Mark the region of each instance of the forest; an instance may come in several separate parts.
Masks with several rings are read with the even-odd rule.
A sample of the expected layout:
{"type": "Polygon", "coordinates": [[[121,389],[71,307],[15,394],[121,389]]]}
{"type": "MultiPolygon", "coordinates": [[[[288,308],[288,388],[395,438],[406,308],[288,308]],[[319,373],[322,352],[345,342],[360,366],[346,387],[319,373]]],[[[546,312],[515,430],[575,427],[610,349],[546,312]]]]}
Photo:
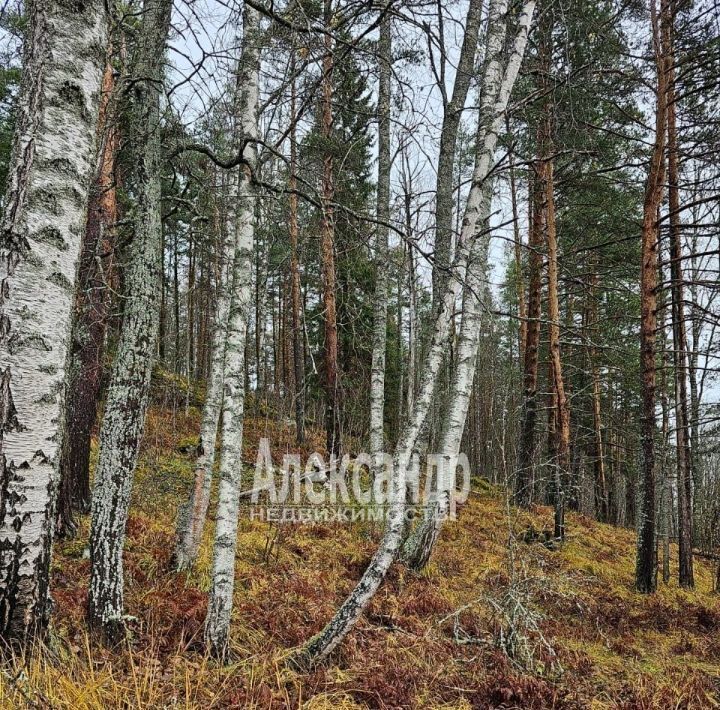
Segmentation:
{"type": "Polygon", "coordinates": [[[720,131],[720,6],[712,0],[3,0],[0,4],[0,708],[379,708],[688,710],[720,707],[720,131]]]}

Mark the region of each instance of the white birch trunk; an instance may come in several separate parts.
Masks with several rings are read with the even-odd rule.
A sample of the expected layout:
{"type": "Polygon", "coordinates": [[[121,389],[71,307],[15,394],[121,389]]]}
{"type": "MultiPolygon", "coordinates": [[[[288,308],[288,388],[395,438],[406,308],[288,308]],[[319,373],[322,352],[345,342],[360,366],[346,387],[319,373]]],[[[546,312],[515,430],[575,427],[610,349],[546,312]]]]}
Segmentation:
{"type": "MultiPolygon", "coordinates": [[[[445,470],[452,476],[459,451],[468,411],[476,369],[477,355],[482,325],[483,300],[487,292],[486,276],[488,267],[489,231],[489,217],[492,199],[492,181],[486,181],[481,196],[483,219],[481,225],[483,234],[476,238],[467,272],[467,281],[463,296],[462,322],[457,348],[457,363],[451,386],[450,397],[438,452],[445,460],[445,470]]],[[[402,556],[405,563],[414,570],[420,570],[427,564],[450,507],[451,491],[438,481],[437,490],[436,512],[419,523],[405,544],[402,556]]],[[[506,67],[499,98],[502,102],[502,95],[509,85],[511,89],[520,67],[534,8],[529,3],[524,6],[513,54],[506,67]]],[[[493,117],[494,126],[485,122],[482,113],[477,135],[479,145],[487,147],[487,139],[490,132],[499,130],[498,116],[493,117]]],[[[477,156],[478,163],[483,160],[482,151],[477,156]]]]}
{"type": "Polygon", "coordinates": [[[387,322],[387,283],[386,262],[387,258],[390,210],[390,185],[391,157],[390,153],[391,123],[390,109],[391,95],[392,44],[390,15],[386,14],[380,28],[379,57],[378,140],[378,177],[376,214],[377,218],[375,252],[375,299],[374,303],[369,426],[370,450],[376,470],[379,466],[378,456],[384,449],[384,413],[387,322]]]}
{"type": "Polygon", "coordinates": [[[74,285],[91,179],[95,164],[97,118],[106,47],[106,14],[103,0],[75,4],[49,0],[30,0],[25,6],[29,22],[25,45],[23,78],[2,221],[0,257],[0,523],[0,636],[6,643],[20,643],[45,627],[49,613],[48,580],[57,477],[56,470],[62,411],[61,402],[67,355],[74,285]]]}
{"type": "Polygon", "coordinates": [[[131,128],[135,147],[134,180],[136,199],[131,260],[127,272],[123,322],[109,385],[100,435],[100,448],[92,499],[92,522],[90,538],[91,573],[88,604],[89,621],[107,640],[114,642],[124,635],[123,564],[122,557],[132,482],[145,420],[159,321],[162,246],[161,217],[160,91],[162,87],[163,63],[173,0],[145,0],[135,79],[132,86],[133,114],[131,128]]]}
{"type": "MultiPolygon", "coordinates": [[[[187,502],[181,507],[178,516],[173,563],[177,571],[181,571],[190,568],[196,560],[206,519],[211,489],[218,427],[222,408],[227,333],[235,244],[235,227],[225,229],[221,259],[222,265],[217,290],[218,295],[213,325],[210,370],[206,397],[203,408],[197,457],[195,463],[193,484],[187,502]]],[[[237,197],[236,184],[231,191],[233,200],[237,197]]]]}
{"type": "Polygon", "coordinates": [[[489,237],[489,217],[492,198],[492,184],[489,180],[483,196],[483,234],[475,243],[470,264],[467,271],[467,282],[463,294],[462,321],[456,351],[457,360],[452,382],[438,453],[444,459],[443,470],[450,478],[443,483],[438,475],[434,514],[420,521],[404,545],[402,559],[405,564],[416,571],[422,569],[426,565],[440,532],[444,520],[450,509],[451,486],[466,420],[476,368],[479,341],[482,328],[483,301],[487,290],[487,280],[489,237]]]}
{"type": "Polygon", "coordinates": [[[475,65],[483,0],[470,0],[465,21],[465,32],[456,71],[451,100],[445,104],[438,159],[436,183],[434,263],[432,273],[433,298],[434,304],[440,298],[449,277],[449,270],[453,256],[452,252],[454,193],[457,137],[475,65]]]}
{"type": "Polygon", "coordinates": [[[492,165],[496,145],[504,114],[524,53],[535,0],[531,0],[524,6],[517,38],[508,61],[504,79],[501,58],[506,30],[508,0],[493,0],[491,4],[485,66],[483,71],[481,114],[478,130],[478,149],[473,177],[450,279],[435,320],[432,339],[425,359],[422,378],[413,411],[398,443],[394,457],[388,523],[380,545],[358,584],[325,628],[294,654],[292,663],[301,668],[309,667],[326,657],[342,640],[352,627],[383,581],[398,552],[403,536],[405,513],[406,474],[417,438],[433,399],[437,377],[447,344],[450,318],[461,289],[482,216],[484,186],[492,165]]]}
{"type": "Polygon", "coordinates": [[[261,43],[260,16],[256,10],[245,3],[243,15],[243,49],[238,69],[236,115],[241,139],[245,140],[244,155],[247,164],[240,170],[235,229],[235,250],[232,279],[232,292],[226,342],[225,365],[217,520],[214,540],[212,578],[205,628],[205,638],[209,651],[220,658],[226,657],[233,598],[240,488],[242,475],[242,444],[245,388],[245,345],[251,304],[256,195],[251,179],[257,162],[260,48],[261,43]]]}

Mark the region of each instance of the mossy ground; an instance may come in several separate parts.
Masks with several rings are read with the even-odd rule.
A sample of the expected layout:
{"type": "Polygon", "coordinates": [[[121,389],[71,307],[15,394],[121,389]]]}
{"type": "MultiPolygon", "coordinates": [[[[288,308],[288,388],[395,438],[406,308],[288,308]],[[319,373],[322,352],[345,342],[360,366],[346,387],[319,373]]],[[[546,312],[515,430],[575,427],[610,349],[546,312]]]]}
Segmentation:
{"type": "MultiPolygon", "coordinates": [[[[720,705],[720,596],[712,591],[712,567],[698,560],[696,591],[683,591],[673,582],[649,598],[633,592],[634,534],[570,513],[568,542],[558,551],[539,544],[514,544],[515,565],[509,563],[509,533],[550,524],[551,511],[541,506],[523,514],[507,508],[501,492],[479,482],[456,522],[446,526],[431,565],[419,576],[397,565],[358,625],[328,664],[305,676],[290,671],[283,662],[290,650],[317,632],[354,585],[377,545],[379,526],[327,524],[277,527],[243,518],[240,523],[232,636],[233,662],[223,668],[203,654],[201,643],[211,560],[209,529],[196,570],[178,575],[169,568],[175,513],[188,488],[198,413],[152,409],[134,489],[125,558],[126,605],[135,619],[126,646],[111,651],[95,644],[85,635],[84,615],[89,564],[85,554],[89,521],[82,519],[78,538],[57,543],[53,575],[54,625],[50,648],[6,669],[0,677],[0,707],[105,708],[546,708],[711,708],[720,705]],[[536,651],[532,673],[511,660],[495,645],[505,622],[495,608],[507,588],[511,573],[526,592],[525,601],[540,617],[538,630],[526,632],[536,651]]],[[[245,434],[247,461],[253,461],[259,436],[270,436],[275,456],[293,450],[292,429],[265,418],[249,419],[245,434]]],[[[323,434],[313,431],[307,450],[321,444],[323,434]]]]}

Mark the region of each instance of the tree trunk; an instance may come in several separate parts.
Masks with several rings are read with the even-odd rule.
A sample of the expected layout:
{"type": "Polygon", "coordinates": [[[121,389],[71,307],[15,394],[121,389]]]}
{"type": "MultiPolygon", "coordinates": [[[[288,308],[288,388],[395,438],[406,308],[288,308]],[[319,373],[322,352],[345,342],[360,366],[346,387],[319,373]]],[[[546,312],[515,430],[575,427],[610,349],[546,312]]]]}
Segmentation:
{"type": "MultiPolygon", "coordinates": [[[[517,201],[517,188],[514,163],[514,157],[512,151],[508,155],[509,164],[510,192],[513,223],[513,235],[514,261],[516,273],[516,290],[518,301],[518,359],[521,364],[524,358],[527,336],[527,309],[525,299],[525,289],[523,279],[522,241],[521,237],[517,201]]],[[[506,118],[506,131],[510,134],[510,125],[509,118],[506,118]]]]}
{"type": "MultiPolygon", "coordinates": [[[[179,509],[176,531],[176,540],[173,561],[175,569],[179,571],[190,568],[195,562],[202,538],[210,497],[218,427],[222,408],[225,360],[225,346],[227,334],[235,243],[234,225],[227,225],[222,229],[222,244],[220,264],[217,282],[217,299],[213,327],[210,370],[201,422],[200,435],[194,469],[194,480],[187,502],[179,509]]],[[[231,199],[235,199],[235,193],[231,189],[231,199]]],[[[233,214],[231,206],[228,211],[233,214]]]]}
{"type": "Polygon", "coordinates": [[[56,530],[59,536],[73,536],[76,530],[73,509],[88,512],[91,498],[90,479],[90,465],[91,433],[96,420],[102,380],[105,337],[112,298],[114,229],[117,218],[117,206],[115,180],[115,162],[119,140],[114,111],[111,103],[115,85],[112,66],[108,61],[104,73],[98,132],[101,143],[99,163],[89,201],[84,237],[78,270],[70,354],[66,376],[65,429],[61,445],[58,504],[56,530]]]}
{"type": "Polygon", "coordinates": [[[687,347],[682,259],[679,186],[679,157],[676,121],[674,53],[673,48],[673,15],[668,2],[664,12],[663,33],[664,51],[667,70],[667,123],[669,222],[674,367],[675,373],[675,406],[677,453],[678,529],[679,561],[679,585],[684,588],[694,588],[692,544],[692,478],[687,383],[687,347]]]}
{"type": "Polygon", "coordinates": [[[482,330],[483,303],[487,284],[489,237],[489,218],[493,188],[492,181],[487,180],[483,190],[481,212],[482,218],[478,225],[482,234],[476,239],[467,271],[466,282],[463,295],[462,322],[458,339],[456,366],[451,386],[448,409],[439,446],[439,452],[442,458],[442,471],[438,472],[436,503],[433,515],[425,517],[415,528],[404,546],[402,558],[406,565],[417,572],[426,566],[441,531],[444,520],[450,511],[452,491],[457,463],[477,366],[478,347],[482,330]]]}
{"type": "MultiPolygon", "coordinates": [[[[465,31],[458,61],[451,99],[444,106],[443,122],[441,131],[436,178],[435,234],[434,258],[432,272],[433,302],[435,306],[442,299],[449,276],[452,259],[454,196],[454,171],[456,160],[458,133],[471,81],[474,75],[475,59],[477,52],[483,0],[470,0],[465,21],[465,31]]],[[[440,61],[447,61],[444,56],[440,61]]]]}
{"type": "Polygon", "coordinates": [[[538,51],[541,79],[545,100],[538,133],[538,148],[541,158],[538,177],[544,194],[545,214],[545,230],[547,257],[549,366],[549,382],[554,408],[554,420],[551,463],[553,470],[554,505],[555,509],[554,536],[558,539],[564,539],[565,529],[566,485],[570,467],[570,438],[569,409],[564,385],[560,341],[560,326],[558,268],[558,250],[555,212],[553,142],[554,119],[553,92],[551,84],[553,27],[552,8],[548,7],[541,15],[538,51]]]}
{"type": "MultiPolygon", "coordinates": [[[[336,305],[336,281],[333,202],[334,196],[334,171],[332,150],[328,147],[323,159],[322,182],[322,217],[320,250],[323,287],[324,325],[324,381],[326,404],[325,422],[326,432],[326,443],[328,456],[339,456],[341,448],[341,418],[338,361],[338,343],[336,305]]],[[[322,71],[320,131],[326,146],[332,140],[333,108],[333,42],[330,32],[325,32],[324,37],[324,53],[322,61],[322,71]]],[[[324,0],[324,21],[327,28],[332,25],[332,0],[324,0]]]]}
{"type": "Polygon", "coordinates": [[[77,6],[52,0],[31,0],[24,5],[27,19],[22,84],[17,103],[16,123],[0,228],[2,243],[0,257],[0,527],[0,637],[6,644],[21,644],[44,629],[49,617],[48,581],[57,482],[56,469],[63,407],[61,394],[66,370],[76,265],[80,251],[90,184],[95,163],[97,121],[106,51],[106,5],[98,0],[77,6]]]}
{"type": "MultiPolygon", "coordinates": [[[[662,444],[660,466],[660,478],[662,487],[660,497],[660,508],[662,548],[662,577],[665,584],[670,582],[670,544],[672,528],[672,483],[669,468],[667,464],[669,431],[669,411],[667,374],[670,368],[670,355],[667,350],[665,320],[666,309],[664,296],[661,292],[661,302],[658,308],[658,312],[660,316],[660,324],[662,363],[660,387],[661,423],[661,438],[662,444]]],[[[658,275],[662,280],[662,269],[660,265],[658,275]]]]}
{"type": "Polygon", "coordinates": [[[299,237],[297,180],[297,124],[295,63],[293,55],[291,70],[293,76],[291,88],[290,168],[289,225],[291,256],[291,297],[292,319],[293,359],[294,366],[296,442],[299,446],[305,442],[305,362],[303,344],[303,331],[301,315],[302,301],[298,247],[299,237]]]}
{"type": "Polygon", "coordinates": [[[195,350],[195,300],[196,272],[196,247],[194,243],[192,228],[190,229],[188,237],[188,278],[186,300],[187,298],[187,318],[186,331],[187,335],[186,352],[186,371],[187,383],[186,410],[189,406],[189,399],[192,381],[194,374],[195,350]]]}
{"type": "Polygon", "coordinates": [[[635,585],[638,591],[651,594],[656,588],[656,538],[655,467],[654,437],[656,428],[655,410],[656,366],[655,362],[658,250],[657,213],[662,197],[664,174],[664,161],[667,103],[665,80],[665,66],[655,0],[651,0],[652,27],[655,52],[657,89],[655,136],[645,194],[643,209],[641,252],[641,314],[640,347],[641,393],[642,400],[641,417],[642,477],[638,516],[638,542],[635,585]]]}
{"type": "Polygon", "coordinates": [[[124,636],[123,566],[122,556],[133,475],[137,461],[148,401],[151,374],[158,334],[161,274],[161,195],[160,94],[162,87],[163,63],[173,0],[146,0],[139,43],[135,80],[132,84],[133,115],[131,123],[131,136],[136,150],[133,182],[138,197],[130,262],[127,270],[123,320],[111,376],[100,436],[100,450],[92,499],[92,524],[90,536],[91,576],[88,603],[89,623],[110,642],[115,642],[124,636]]]}
{"type": "Polygon", "coordinates": [[[555,509],[554,536],[559,539],[565,539],[565,529],[566,484],[570,462],[570,437],[569,410],[563,378],[560,342],[560,324],[558,286],[558,255],[554,201],[553,161],[549,159],[544,166],[543,174],[546,197],[546,231],[548,262],[548,318],[549,344],[552,379],[551,385],[553,390],[556,410],[555,455],[554,467],[555,509]]]}
{"type": "Polygon", "coordinates": [[[543,234],[543,203],[540,179],[541,166],[538,160],[535,166],[530,188],[531,217],[529,239],[527,317],[526,344],[524,354],[524,384],[523,407],[515,498],[517,504],[526,508],[532,503],[535,483],[534,475],[536,439],[538,368],[540,337],[540,321],[542,300],[543,234]]]}
{"type": "Polygon", "coordinates": [[[456,255],[447,289],[433,325],[433,334],[424,363],[422,379],[412,413],[395,450],[392,480],[389,489],[390,505],[385,532],[379,547],[357,585],[325,628],[294,654],[291,661],[294,666],[306,668],[325,658],[342,640],[355,623],[383,581],[398,552],[405,528],[406,475],[417,439],[433,399],[437,378],[447,346],[450,318],[464,281],[482,215],[483,189],[491,170],[498,137],[511,91],[517,77],[524,52],[535,3],[531,0],[523,8],[518,32],[503,75],[501,55],[504,48],[507,17],[507,0],[492,0],[490,8],[488,39],[482,83],[481,117],[478,127],[479,147],[456,255]]]}
{"type": "Polygon", "coordinates": [[[376,459],[384,450],[384,419],[385,379],[388,297],[386,263],[388,255],[388,246],[390,210],[391,134],[391,86],[392,54],[390,13],[386,13],[380,27],[379,56],[378,141],[378,177],[376,215],[377,219],[375,247],[375,284],[370,395],[370,420],[369,427],[370,453],[375,461],[374,465],[376,473],[382,462],[376,459]]]}
{"type": "Polygon", "coordinates": [[[205,625],[205,640],[210,652],[220,658],[226,658],[233,601],[240,485],[242,476],[242,448],[246,362],[245,357],[247,330],[252,298],[253,247],[255,237],[256,197],[252,179],[257,162],[258,115],[259,107],[260,21],[259,12],[246,4],[243,13],[243,49],[237,75],[236,122],[240,129],[240,136],[246,140],[243,151],[246,162],[239,173],[237,208],[235,219],[235,251],[233,264],[232,289],[225,354],[225,367],[217,517],[214,537],[212,579],[205,625]]]}
{"type": "Polygon", "coordinates": [[[179,281],[179,246],[177,230],[176,228],[173,238],[173,298],[174,320],[174,339],[173,370],[174,374],[180,375],[181,371],[181,364],[180,355],[181,351],[180,342],[180,304],[179,281]]]}
{"type": "Polygon", "coordinates": [[[588,349],[589,365],[592,382],[593,436],[593,448],[594,486],[597,518],[603,522],[609,522],[609,497],[605,465],[603,438],[600,381],[600,375],[597,363],[597,353],[594,341],[598,321],[596,299],[597,273],[591,275],[590,296],[590,324],[590,344],[588,349]]]}
{"type": "MultiPolygon", "coordinates": [[[[417,351],[419,340],[417,324],[417,282],[415,262],[412,240],[413,231],[412,218],[412,178],[406,154],[403,153],[402,171],[403,183],[403,202],[404,228],[406,244],[407,264],[408,314],[408,351],[407,362],[405,412],[409,414],[413,410],[416,387],[416,378],[417,351]]],[[[402,433],[398,430],[398,436],[402,433]]]]}

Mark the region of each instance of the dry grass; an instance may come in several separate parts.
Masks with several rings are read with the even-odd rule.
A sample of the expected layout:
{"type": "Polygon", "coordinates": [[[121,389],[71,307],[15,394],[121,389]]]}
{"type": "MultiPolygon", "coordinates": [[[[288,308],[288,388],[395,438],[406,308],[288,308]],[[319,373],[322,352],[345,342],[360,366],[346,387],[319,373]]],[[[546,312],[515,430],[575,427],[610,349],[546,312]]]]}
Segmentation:
{"type": "MultiPolygon", "coordinates": [[[[540,507],[507,520],[500,492],[485,486],[474,493],[456,523],[448,524],[431,565],[418,577],[397,566],[362,620],[329,664],[304,677],[289,671],[283,663],[288,650],[319,630],[358,578],[377,544],[378,531],[361,525],[324,525],[278,528],[242,519],[239,533],[233,635],[234,664],[223,668],[203,656],[201,642],[211,557],[209,531],[196,569],[189,575],[175,575],[168,567],[176,505],[184,497],[190,477],[192,432],[197,430],[197,412],[152,410],[135,487],[125,560],[128,613],[138,618],[125,647],[111,652],[88,641],[83,622],[89,562],[84,558],[88,520],[83,521],[78,539],[57,544],[53,578],[54,630],[50,648],[9,665],[0,679],[0,708],[48,707],[82,709],[119,708],[538,708],[709,708],[718,706],[720,678],[720,596],[711,593],[711,569],[699,561],[697,591],[687,592],[670,583],[651,598],[633,593],[634,535],[575,515],[568,516],[569,540],[561,551],[549,551],[541,545],[518,544],[516,574],[532,583],[534,608],[543,637],[558,656],[555,660],[542,644],[533,674],[522,670],[492,644],[501,623],[489,600],[500,598],[510,576],[507,553],[508,531],[548,524],[551,511],[540,507]]],[[[246,456],[252,461],[259,436],[271,436],[277,457],[293,449],[291,431],[267,419],[251,419],[246,429],[246,456]]]]}

